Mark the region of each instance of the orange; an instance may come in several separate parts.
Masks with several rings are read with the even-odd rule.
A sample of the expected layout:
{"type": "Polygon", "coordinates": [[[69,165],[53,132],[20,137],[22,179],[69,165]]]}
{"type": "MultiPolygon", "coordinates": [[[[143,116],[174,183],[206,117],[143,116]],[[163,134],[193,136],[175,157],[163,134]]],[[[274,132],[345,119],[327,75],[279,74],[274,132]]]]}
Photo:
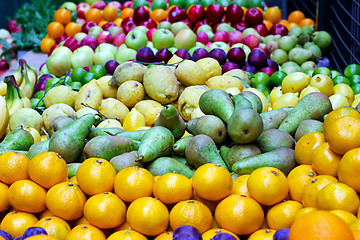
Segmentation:
{"type": "Polygon", "coordinates": [[[114,20],[118,18],[119,13],[118,13],[117,9],[111,6],[107,5],[103,10],[103,17],[105,21],[113,22],[114,20]]]}
{"type": "Polygon", "coordinates": [[[246,7],[242,6],[241,7],[243,10],[243,19],[241,20],[245,20],[245,15],[248,9],[246,7]]]}
{"type": "Polygon", "coordinates": [[[86,200],[85,194],[81,190],[78,185],[68,182],[65,182],[57,184],[48,190],[45,201],[47,207],[54,215],[59,217],[65,220],[74,220],[80,218],[83,214],[83,210],[86,200]]]}
{"type": "Polygon", "coordinates": [[[51,49],[56,43],[57,42],[53,39],[49,37],[45,37],[41,40],[40,45],[40,50],[44,53],[49,53],[51,49]]]}
{"type": "Polygon", "coordinates": [[[77,184],[78,184],[76,177],[76,175],[72,177],[69,179],[69,183],[70,182],[77,184]]]}
{"type": "Polygon", "coordinates": [[[353,230],[360,230],[360,219],[357,219],[355,220],[349,224],[350,229],[353,230]]]}
{"type": "Polygon", "coordinates": [[[352,230],[353,236],[354,236],[354,240],[360,240],[360,230],[352,230]]]}
{"type": "Polygon", "coordinates": [[[196,169],[194,174],[192,178],[192,182],[194,190],[198,193],[199,196],[207,200],[214,201],[220,200],[230,195],[232,190],[233,185],[233,181],[230,172],[225,168],[220,166],[213,163],[208,163],[203,165],[196,169]]]}
{"type": "Polygon", "coordinates": [[[24,180],[29,179],[28,170],[28,165],[30,161],[28,157],[25,155],[21,153],[13,152],[7,152],[1,155],[0,156],[0,181],[6,184],[11,184],[19,180],[24,180]]]}
{"type": "Polygon", "coordinates": [[[71,229],[71,230],[66,237],[65,240],[106,240],[106,238],[105,234],[101,230],[96,227],[89,224],[81,224],[83,225],[78,225],[71,229]]]}
{"type": "Polygon", "coordinates": [[[151,197],[153,192],[154,178],[153,176],[147,169],[135,166],[133,167],[128,167],[118,172],[115,178],[114,188],[115,192],[123,201],[128,202],[132,202],[137,199],[143,197],[151,197]]]}
{"type": "Polygon", "coordinates": [[[47,189],[51,188],[53,186],[58,183],[67,181],[68,173],[67,166],[65,161],[58,153],[52,152],[44,152],[36,155],[32,158],[29,164],[28,168],[28,172],[31,180],[37,183],[41,186],[47,189]]]}
{"type": "Polygon", "coordinates": [[[48,36],[53,39],[56,39],[64,35],[65,31],[64,25],[58,22],[54,21],[55,22],[51,22],[48,24],[47,31],[48,36]]]}
{"type": "Polygon", "coordinates": [[[153,195],[161,201],[166,204],[173,204],[185,200],[191,199],[193,191],[192,186],[192,182],[186,176],[176,173],[167,173],[161,176],[160,176],[158,180],[154,183],[153,190],[153,195]]]}
{"type": "Polygon", "coordinates": [[[88,21],[92,21],[96,23],[98,23],[102,21],[103,19],[103,14],[99,9],[95,8],[92,8],[88,10],[85,14],[85,20],[88,21]]]}
{"type": "Polygon", "coordinates": [[[312,180],[317,174],[311,165],[300,165],[291,170],[287,177],[288,182],[289,186],[289,192],[291,199],[296,201],[301,202],[302,198],[303,191],[306,185],[312,181],[312,180]]]}
{"type": "Polygon", "coordinates": [[[286,27],[287,27],[288,23],[289,24],[288,20],[284,19],[281,20],[277,23],[280,24],[286,27]]]}
{"type": "Polygon", "coordinates": [[[69,24],[67,23],[71,22],[71,12],[69,10],[62,8],[61,8],[57,10],[54,15],[54,19],[55,21],[60,23],[64,25],[69,24]]]}
{"type": "Polygon", "coordinates": [[[276,168],[272,167],[264,167],[254,170],[249,176],[247,184],[250,195],[253,198],[261,204],[266,205],[273,205],[285,199],[289,191],[289,187],[287,179],[285,175],[281,171],[276,168]]]}
{"type": "Polygon", "coordinates": [[[334,122],[335,120],[344,116],[353,116],[357,118],[360,118],[360,114],[356,109],[349,107],[340,107],[330,112],[326,117],[323,123],[323,131],[324,135],[327,135],[327,131],[330,124],[334,122]]]}
{"type": "Polygon", "coordinates": [[[113,190],[116,173],[115,169],[113,167],[110,162],[104,159],[98,158],[88,158],[80,165],[77,171],[76,176],[77,181],[80,188],[88,195],[95,195],[104,192],[110,192],[113,190]]]}
{"type": "Polygon", "coordinates": [[[163,21],[168,17],[168,13],[163,9],[156,9],[150,13],[150,18],[156,22],[159,23],[163,21]]]}
{"type": "Polygon", "coordinates": [[[51,213],[49,209],[45,209],[44,211],[38,214],[38,218],[41,219],[49,217],[55,217],[55,215],[51,213]]]}
{"type": "Polygon", "coordinates": [[[104,24],[108,23],[108,21],[103,21],[105,20],[101,21],[98,23],[99,28],[100,27],[103,27],[104,24]]]}
{"type": "Polygon", "coordinates": [[[287,30],[290,30],[294,27],[300,27],[299,24],[291,22],[289,23],[288,23],[286,27],[289,29],[287,30]]]}
{"type": "Polygon", "coordinates": [[[262,226],[264,219],[264,213],[262,208],[260,204],[252,198],[244,195],[232,194],[226,198],[221,201],[217,206],[215,212],[215,218],[220,227],[230,231],[237,235],[247,235],[252,233],[258,230],[262,226]]]}
{"type": "Polygon", "coordinates": [[[333,121],[328,127],[327,134],[326,132],[325,138],[328,142],[330,146],[331,150],[338,154],[343,155],[348,151],[352,149],[360,147],[360,119],[352,116],[344,116],[333,121]]]}
{"type": "Polygon", "coordinates": [[[273,235],[275,234],[276,230],[272,229],[260,229],[250,235],[248,239],[249,240],[273,240],[273,235]]]}
{"type": "Polygon", "coordinates": [[[38,220],[33,214],[24,212],[12,211],[5,215],[1,222],[0,229],[5,231],[11,234],[14,238],[23,235],[24,231],[29,227],[33,226],[38,220]]]}
{"type": "Polygon", "coordinates": [[[339,155],[335,153],[331,150],[328,142],[326,142],[321,144],[314,149],[312,154],[311,157],[312,166],[317,173],[323,175],[330,175],[336,177],[337,175],[338,166],[341,158],[341,155],[339,155]]]}
{"type": "Polygon", "coordinates": [[[290,200],[282,202],[281,202],[273,206],[268,210],[267,215],[266,217],[269,228],[279,230],[277,229],[285,228],[289,228],[293,222],[295,216],[298,211],[303,208],[302,204],[296,201],[290,200]]]}
{"type": "Polygon", "coordinates": [[[347,211],[343,210],[331,210],[330,212],[336,215],[342,219],[348,224],[349,224],[357,219],[357,217],[353,214],[347,211]]]}
{"type": "Polygon", "coordinates": [[[150,197],[141,197],[132,202],[129,206],[126,214],[126,218],[130,225],[133,230],[137,231],[142,234],[150,236],[156,236],[163,232],[168,228],[169,222],[169,212],[167,208],[160,200],[150,197]]]}
{"type": "Polygon", "coordinates": [[[121,225],[115,228],[114,229],[114,233],[115,231],[126,230],[130,230],[131,228],[127,220],[125,220],[121,225]]]}
{"type": "Polygon", "coordinates": [[[270,30],[273,25],[273,23],[267,20],[263,20],[263,25],[264,23],[268,31],[270,30]]]}
{"type": "Polygon", "coordinates": [[[247,187],[247,181],[250,175],[251,174],[245,174],[236,178],[233,182],[232,194],[237,194],[250,196],[250,194],[247,187]]]}
{"type": "Polygon", "coordinates": [[[65,239],[65,238],[70,231],[71,229],[68,223],[64,220],[60,218],[53,216],[55,217],[48,217],[40,219],[37,223],[34,224],[34,226],[36,226],[44,228],[48,234],[49,235],[58,239],[65,239]]]}
{"type": "Polygon", "coordinates": [[[0,183],[0,212],[2,212],[6,210],[10,207],[10,205],[8,201],[8,195],[9,187],[5,184],[1,182],[0,183]]]}
{"type": "Polygon", "coordinates": [[[119,226],[125,221],[126,207],[124,203],[116,194],[109,192],[105,192],[93,196],[88,199],[85,204],[84,209],[84,215],[91,225],[104,229],[114,228],[119,226]]]}
{"type": "Polygon", "coordinates": [[[18,211],[22,211],[32,213],[36,213],[44,211],[46,209],[45,202],[46,190],[42,187],[36,183],[30,180],[19,180],[14,183],[9,187],[8,196],[8,200],[11,206],[18,211]]]}
{"type": "Polygon", "coordinates": [[[147,238],[143,235],[133,230],[120,230],[122,231],[117,231],[111,234],[107,239],[108,240],[147,240],[147,238]]]}
{"type": "Polygon", "coordinates": [[[315,207],[305,207],[297,211],[295,215],[293,220],[295,221],[295,220],[304,215],[310,212],[317,210],[315,207]]]}
{"type": "Polygon", "coordinates": [[[155,238],[153,239],[156,240],[172,240],[173,238],[173,232],[171,231],[164,231],[166,232],[162,233],[155,238]]]}
{"type": "Polygon", "coordinates": [[[339,181],[344,183],[353,188],[356,192],[360,193],[360,177],[358,173],[359,173],[360,169],[360,148],[355,148],[345,153],[341,159],[337,170],[338,177],[339,181]]]}
{"type": "Polygon", "coordinates": [[[118,18],[114,20],[114,24],[119,27],[121,27],[121,23],[123,19],[119,17],[120,18],[118,18]]]}
{"type": "Polygon", "coordinates": [[[217,228],[213,229],[211,229],[207,231],[202,234],[202,239],[205,240],[211,240],[216,234],[224,232],[224,233],[228,233],[235,237],[235,239],[240,240],[238,236],[231,232],[225,229],[217,228]]]}
{"type": "Polygon", "coordinates": [[[305,17],[304,13],[300,12],[302,11],[296,10],[292,12],[288,15],[288,21],[291,23],[300,23],[301,20],[305,18],[305,17]]]}
{"type": "Polygon", "coordinates": [[[299,22],[300,27],[311,26],[311,25],[315,25],[314,19],[313,21],[311,18],[305,18],[303,19],[299,22]]]}
{"type": "Polygon", "coordinates": [[[279,22],[281,19],[282,15],[281,10],[277,7],[270,7],[265,11],[264,18],[265,20],[269,21],[274,24],[279,22]]]}
{"type": "Polygon", "coordinates": [[[301,137],[296,144],[294,154],[296,162],[301,165],[302,164],[306,164],[311,165],[311,156],[314,149],[321,144],[325,142],[325,138],[323,133],[319,132],[312,132],[307,134],[306,134],[301,137]]]}
{"type": "Polygon", "coordinates": [[[297,219],[293,224],[290,229],[289,240],[304,240],[302,239],[311,240],[319,239],[324,240],[331,240],[335,239],[350,240],[354,239],[351,231],[349,227],[342,219],[335,215],[329,212],[325,211],[317,210],[304,215],[297,219]]]}
{"type": "Polygon", "coordinates": [[[78,24],[74,22],[72,22],[68,23],[65,27],[65,33],[67,36],[74,37],[77,33],[81,32],[81,26],[78,24]]]}
{"type": "Polygon", "coordinates": [[[200,231],[200,233],[204,233],[206,231],[210,229],[212,222],[213,217],[209,208],[199,201],[195,200],[189,200],[185,201],[182,201],[178,203],[171,209],[170,214],[170,225],[172,229],[176,229],[178,227],[182,225],[190,225],[194,227],[200,231]]]}
{"type": "Polygon", "coordinates": [[[326,210],[337,210],[335,209],[344,210],[356,214],[358,210],[359,206],[359,199],[355,190],[347,185],[343,183],[331,183],[326,186],[319,191],[317,195],[316,204],[317,209],[326,210]]]}
{"type": "Polygon", "coordinates": [[[324,187],[329,184],[338,182],[338,181],[335,177],[327,175],[319,175],[313,178],[312,181],[305,186],[302,197],[302,203],[304,207],[316,207],[316,201],[318,192],[324,187]]]}
{"type": "Polygon", "coordinates": [[[57,240],[59,239],[49,235],[35,235],[33,236],[32,236],[28,238],[25,239],[32,240],[57,240]]]}
{"type": "Polygon", "coordinates": [[[215,209],[216,207],[219,202],[220,201],[210,201],[200,197],[195,191],[193,191],[193,195],[191,199],[194,200],[200,201],[201,202],[207,206],[210,210],[213,215],[215,213],[215,209]]]}
{"type": "Polygon", "coordinates": [[[124,19],[128,17],[132,17],[134,13],[134,10],[131,8],[125,8],[121,11],[120,16],[121,17],[119,18],[124,19]]]}

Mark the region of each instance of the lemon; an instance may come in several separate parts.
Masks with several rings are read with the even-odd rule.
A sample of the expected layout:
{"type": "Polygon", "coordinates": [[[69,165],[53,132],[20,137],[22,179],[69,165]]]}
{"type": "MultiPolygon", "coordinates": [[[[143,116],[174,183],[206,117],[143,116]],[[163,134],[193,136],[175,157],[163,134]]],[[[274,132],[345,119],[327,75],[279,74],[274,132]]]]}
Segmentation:
{"type": "Polygon", "coordinates": [[[175,71],[175,74],[178,80],[181,84],[185,86],[196,85],[201,85],[205,83],[207,79],[206,74],[204,70],[200,64],[191,60],[185,60],[178,65],[175,71]]]}
{"type": "Polygon", "coordinates": [[[278,98],[274,103],[272,106],[272,109],[276,109],[289,106],[293,106],[295,107],[298,103],[299,102],[298,93],[294,93],[288,92],[290,93],[286,93],[278,98]]]}
{"type": "Polygon", "coordinates": [[[34,128],[30,127],[26,127],[26,128],[23,129],[27,131],[32,135],[32,136],[34,140],[34,143],[40,142],[41,140],[41,136],[39,132],[40,131],[38,131],[34,128]]]}
{"type": "Polygon", "coordinates": [[[283,93],[294,92],[299,92],[307,86],[309,85],[311,78],[310,76],[302,72],[296,72],[288,74],[283,80],[282,83],[282,89],[283,93]]]}
{"type": "Polygon", "coordinates": [[[75,101],[77,93],[76,91],[72,90],[72,88],[68,86],[62,85],[53,88],[49,90],[46,94],[44,98],[44,103],[46,107],[47,108],[48,108],[52,105],[60,103],[62,103],[66,104],[70,106],[74,106],[75,101]]]}
{"type": "Polygon", "coordinates": [[[334,91],[334,85],[332,79],[328,76],[324,74],[317,74],[311,78],[310,83],[311,86],[315,87],[320,90],[320,92],[328,96],[328,97],[332,95],[334,91]]]}
{"type": "Polygon", "coordinates": [[[120,85],[120,86],[117,90],[116,98],[123,103],[128,107],[131,108],[137,103],[144,99],[145,95],[145,90],[143,84],[137,81],[133,80],[129,80],[120,85]]]}
{"type": "Polygon", "coordinates": [[[205,72],[206,76],[206,79],[208,79],[212,77],[221,75],[222,73],[222,69],[218,61],[213,58],[208,57],[200,59],[195,63],[199,64],[202,67],[205,72]]]}
{"type": "Polygon", "coordinates": [[[175,54],[173,54],[173,55],[169,60],[167,64],[176,64],[176,65],[183,60],[183,59],[179,57],[175,54]]]}
{"type": "Polygon", "coordinates": [[[145,117],[135,108],[134,108],[128,113],[127,113],[124,119],[123,127],[125,131],[134,131],[138,129],[140,127],[146,126],[145,117]]]}
{"type": "Polygon", "coordinates": [[[104,120],[97,125],[97,128],[122,128],[122,126],[119,120],[113,119],[106,119],[104,120]]]}
{"type": "Polygon", "coordinates": [[[335,94],[329,97],[329,98],[332,105],[333,110],[337,109],[338,108],[346,106],[349,106],[349,102],[346,96],[342,94],[335,94]]]}
{"type": "Polygon", "coordinates": [[[240,69],[235,69],[231,70],[223,74],[223,76],[232,76],[237,77],[245,81],[250,85],[251,83],[251,81],[247,72],[240,69]]]}
{"type": "Polygon", "coordinates": [[[259,90],[255,88],[248,88],[243,91],[249,91],[255,93],[260,99],[262,103],[263,108],[262,112],[268,111],[269,107],[269,103],[267,99],[267,98],[264,93],[259,90]]]}
{"type": "Polygon", "coordinates": [[[202,94],[207,91],[211,89],[206,86],[207,85],[197,85],[193,86],[190,86],[185,88],[181,95],[179,96],[178,103],[178,108],[179,114],[183,117],[185,121],[187,121],[191,120],[191,115],[194,110],[199,107],[199,100],[202,94]]]}
{"type": "Polygon", "coordinates": [[[344,83],[340,83],[334,86],[334,94],[341,94],[345,96],[348,100],[348,104],[351,105],[353,103],[354,99],[354,93],[350,86],[344,83]]]}
{"type": "Polygon", "coordinates": [[[281,87],[282,86],[277,86],[279,87],[274,87],[271,91],[269,97],[270,104],[271,104],[272,106],[275,101],[277,99],[283,95],[283,93],[281,87]]]}
{"type": "Polygon", "coordinates": [[[355,108],[359,103],[360,101],[360,94],[356,94],[354,97],[354,100],[351,106],[355,108]]]}
{"type": "Polygon", "coordinates": [[[316,87],[309,85],[303,89],[300,93],[299,99],[301,99],[308,94],[314,92],[320,92],[320,90],[316,87]]]}
{"type": "Polygon", "coordinates": [[[110,98],[108,97],[116,98],[117,90],[118,88],[115,86],[113,86],[109,85],[109,82],[112,77],[111,75],[106,75],[108,76],[104,76],[96,80],[98,85],[101,90],[102,94],[103,94],[104,98],[110,98]]]}
{"type": "Polygon", "coordinates": [[[112,119],[116,119],[120,120],[121,123],[123,123],[125,116],[129,111],[128,107],[117,99],[115,98],[108,98],[101,100],[99,103],[99,112],[104,115],[108,118],[112,119]]]}
{"type": "Polygon", "coordinates": [[[147,126],[152,127],[154,124],[156,119],[159,115],[163,107],[159,102],[152,100],[143,100],[139,102],[133,107],[137,110],[145,117],[145,121],[147,126]]]}
{"type": "Polygon", "coordinates": [[[230,87],[224,90],[226,91],[226,92],[232,95],[236,95],[240,93],[242,91],[237,87],[230,87]]]}
{"type": "Polygon", "coordinates": [[[230,76],[225,76],[221,75],[223,76],[214,76],[207,80],[205,84],[211,89],[217,89],[226,90],[227,88],[234,87],[238,88],[241,92],[245,87],[244,84],[238,79],[234,77],[230,76]]]}
{"type": "MultiPolygon", "coordinates": [[[[153,99],[163,104],[167,104],[174,101],[178,98],[179,90],[179,83],[176,77],[171,69],[165,66],[158,65],[158,66],[155,65],[146,71],[144,75],[143,82],[144,88],[146,93],[153,99]]],[[[181,67],[179,65],[177,69],[181,67]]]]}

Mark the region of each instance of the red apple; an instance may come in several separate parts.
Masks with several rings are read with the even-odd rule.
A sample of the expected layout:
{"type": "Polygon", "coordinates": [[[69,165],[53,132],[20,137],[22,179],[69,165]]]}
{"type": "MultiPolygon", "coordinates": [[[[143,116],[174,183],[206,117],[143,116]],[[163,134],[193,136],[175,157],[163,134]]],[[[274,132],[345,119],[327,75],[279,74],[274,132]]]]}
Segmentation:
{"type": "Polygon", "coordinates": [[[284,25],[276,23],[276,24],[273,25],[270,29],[269,33],[272,35],[279,35],[284,36],[288,35],[288,30],[284,25]]]}
{"type": "Polygon", "coordinates": [[[87,22],[82,25],[82,29],[81,31],[87,34],[88,34],[89,31],[91,27],[96,26],[98,25],[96,23],[92,21],[89,21],[87,22]]]}
{"type": "Polygon", "coordinates": [[[121,10],[122,8],[122,6],[120,2],[116,1],[112,1],[110,2],[106,5],[111,6],[117,9],[121,10]]]}
{"type": "Polygon", "coordinates": [[[260,10],[256,8],[249,8],[245,15],[245,20],[248,26],[253,26],[257,25],[263,22],[263,16],[260,10]]]}
{"type": "Polygon", "coordinates": [[[133,8],[133,1],[127,1],[123,3],[123,9],[126,8],[133,8]]]}
{"type": "Polygon", "coordinates": [[[196,34],[197,38],[197,42],[200,42],[206,45],[209,41],[209,39],[207,33],[203,32],[200,32],[196,34]]]}
{"type": "Polygon", "coordinates": [[[87,11],[92,7],[87,3],[81,2],[83,3],[80,3],[78,4],[76,9],[77,15],[77,17],[82,18],[86,19],[85,18],[85,15],[87,11]]]}
{"type": "Polygon", "coordinates": [[[110,43],[110,45],[113,41],[113,38],[110,32],[108,31],[103,31],[99,33],[96,39],[98,44],[105,43],[110,43]]]}
{"type": "Polygon", "coordinates": [[[240,22],[242,20],[244,12],[243,11],[242,7],[236,4],[230,4],[227,8],[225,13],[226,19],[226,20],[232,24],[234,24],[240,22]]]}
{"type": "Polygon", "coordinates": [[[237,30],[241,32],[243,32],[247,27],[248,29],[248,27],[245,21],[241,21],[241,22],[236,23],[231,26],[233,27],[237,30]]]}
{"type": "Polygon", "coordinates": [[[191,29],[193,29],[193,25],[192,22],[191,22],[187,19],[180,21],[183,22],[191,29]]]}
{"type": "Polygon", "coordinates": [[[96,8],[101,10],[105,8],[106,7],[106,3],[103,1],[95,1],[91,6],[92,8],[96,8]]]}
{"type": "Polygon", "coordinates": [[[214,33],[215,32],[216,32],[219,25],[223,23],[226,23],[226,20],[222,18],[223,19],[219,20],[221,21],[215,24],[214,23],[212,28],[214,33]]]}
{"type": "Polygon", "coordinates": [[[108,31],[110,27],[113,27],[117,25],[113,22],[108,22],[106,23],[102,26],[102,28],[103,30],[108,31]]]}
{"type": "Polygon", "coordinates": [[[121,28],[123,28],[123,32],[126,34],[128,33],[136,27],[136,24],[131,20],[132,21],[127,21],[123,27],[121,28]]]}
{"type": "Polygon", "coordinates": [[[121,27],[124,27],[128,21],[134,22],[133,19],[133,17],[126,17],[126,19],[125,17],[121,23],[121,27]]]}
{"type": "Polygon", "coordinates": [[[220,22],[223,17],[225,13],[225,11],[223,7],[221,5],[217,4],[210,4],[207,9],[206,12],[206,18],[207,22],[212,23],[210,24],[215,24],[220,22]]]}
{"type": "Polygon", "coordinates": [[[95,37],[91,35],[88,35],[84,38],[83,39],[80,44],[82,45],[80,46],[82,46],[86,45],[90,47],[95,51],[95,50],[97,46],[97,42],[95,37]]]}
{"type": "Polygon", "coordinates": [[[76,23],[80,25],[81,26],[86,23],[86,20],[82,18],[77,18],[76,21],[76,23]]]}
{"type": "Polygon", "coordinates": [[[14,33],[17,29],[17,24],[16,20],[10,20],[7,25],[7,29],[10,33],[14,33]]]}
{"type": "Polygon", "coordinates": [[[203,20],[205,17],[205,9],[200,5],[192,5],[188,11],[188,18],[192,23],[196,23],[203,20]]]}
{"type": "Polygon", "coordinates": [[[148,40],[148,41],[152,41],[152,37],[154,33],[157,29],[158,28],[153,28],[149,29],[146,33],[148,40]]]}
{"type": "Polygon", "coordinates": [[[157,26],[156,22],[154,20],[150,19],[146,20],[148,21],[140,22],[138,25],[147,27],[148,29],[152,28],[156,28],[157,26]]]}
{"type": "Polygon", "coordinates": [[[221,31],[217,31],[214,35],[213,40],[213,42],[220,42],[218,41],[228,43],[229,39],[229,33],[223,30],[219,30],[221,31]]]}
{"type": "Polygon", "coordinates": [[[271,76],[275,71],[273,68],[269,67],[263,67],[265,68],[261,68],[260,71],[261,72],[263,72],[266,73],[270,78],[271,76]]]}
{"type": "Polygon", "coordinates": [[[232,31],[229,35],[229,45],[231,46],[237,43],[243,43],[245,38],[242,32],[235,30],[237,31],[232,31]]]}
{"type": "Polygon", "coordinates": [[[56,39],[55,38],[56,43],[59,43],[66,40],[67,36],[66,35],[62,35],[62,36],[56,39]]]}
{"type": "Polygon", "coordinates": [[[246,36],[244,40],[244,44],[248,46],[251,49],[258,47],[260,43],[260,38],[253,34],[249,34],[251,35],[246,36]]]}
{"type": "Polygon", "coordinates": [[[119,46],[123,44],[124,43],[125,43],[126,34],[124,33],[119,33],[114,36],[112,44],[115,46],[119,46]]]}
{"type": "Polygon", "coordinates": [[[1,58],[3,59],[0,59],[0,69],[1,71],[9,69],[9,65],[7,61],[6,62],[5,58],[1,58]]]}
{"type": "Polygon", "coordinates": [[[64,46],[68,47],[69,48],[77,43],[78,43],[77,39],[76,39],[72,37],[68,37],[65,41],[63,45],[64,46]]]}
{"type": "Polygon", "coordinates": [[[187,15],[185,10],[177,6],[174,6],[170,11],[168,15],[169,21],[171,23],[177,22],[186,19],[187,15]]]}
{"type": "Polygon", "coordinates": [[[266,25],[262,23],[260,24],[259,24],[253,27],[259,34],[259,35],[264,37],[268,35],[268,31],[266,26],[264,26],[266,25]]]}
{"type": "Polygon", "coordinates": [[[140,6],[138,7],[134,10],[133,19],[136,24],[140,24],[138,23],[146,21],[149,19],[150,15],[149,11],[148,10],[148,9],[143,6],[140,6]]]}
{"type": "Polygon", "coordinates": [[[58,47],[58,44],[55,44],[55,46],[54,44],[48,53],[48,56],[50,56],[54,50],[58,47]]]}

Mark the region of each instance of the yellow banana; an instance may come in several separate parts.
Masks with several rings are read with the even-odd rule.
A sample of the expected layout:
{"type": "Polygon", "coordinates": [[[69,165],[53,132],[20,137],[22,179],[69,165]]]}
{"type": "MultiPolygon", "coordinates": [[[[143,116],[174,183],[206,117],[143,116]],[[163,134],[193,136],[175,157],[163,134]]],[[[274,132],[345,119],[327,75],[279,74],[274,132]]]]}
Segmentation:
{"type": "Polygon", "coordinates": [[[11,76],[6,76],[4,80],[6,82],[7,86],[7,94],[5,98],[9,113],[10,116],[17,110],[24,107],[24,105],[19,95],[18,88],[18,86],[13,75],[9,75],[11,76]]]}
{"type": "Polygon", "coordinates": [[[7,92],[7,86],[5,82],[3,81],[1,81],[0,84],[0,94],[1,96],[5,96],[7,92]]]}
{"type": "Polygon", "coordinates": [[[32,67],[27,64],[26,65],[29,79],[33,86],[35,86],[38,80],[38,75],[36,69],[32,67]]]}
{"type": "Polygon", "coordinates": [[[6,103],[5,98],[2,96],[0,96],[0,140],[6,132],[8,126],[10,115],[9,117],[9,112],[6,103]]]}
{"type": "Polygon", "coordinates": [[[23,104],[23,107],[26,108],[31,108],[31,103],[28,97],[19,89],[18,88],[20,98],[23,104]]]}
{"type": "MultiPolygon", "coordinates": [[[[30,99],[32,97],[34,90],[34,86],[30,80],[29,79],[29,73],[30,71],[32,76],[34,75],[30,70],[28,73],[28,68],[25,60],[24,59],[20,59],[19,62],[19,64],[21,68],[22,77],[23,79],[20,85],[19,84],[19,89],[23,92],[26,97],[30,99]]],[[[35,81],[34,82],[35,84],[35,81]]]]}
{"type": "Polygon", "coordinates": [[[13,73],[13,75],[17,84],[20,85],[23,79],[22,71],[21,70],[21,66],[19,66],[17,70],[13,73]]]}

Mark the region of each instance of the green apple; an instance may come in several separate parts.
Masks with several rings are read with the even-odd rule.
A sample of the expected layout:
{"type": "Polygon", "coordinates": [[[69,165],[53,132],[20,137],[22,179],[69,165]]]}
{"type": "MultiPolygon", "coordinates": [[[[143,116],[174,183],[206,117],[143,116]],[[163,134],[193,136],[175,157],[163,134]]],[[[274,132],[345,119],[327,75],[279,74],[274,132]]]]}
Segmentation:
{"type": "Polygon", "coordinates": [[[116,46],[113,45],[109,43],[103,43],[99,45],[98,45],[96,49],[95,48],[95,53],[101,51],[107,51],[111,53],[113,53],[114,57],[115,57],[116,52],[117,54],[117,50],[116,46]]]}
{"type": "Polygon", "coordinates": [[[93,57],[94,51],[92,48],[86,45],[84,45],[74,51],[73,54],[78,53],[76,52],[84,51],[88,53],[89,54],[91,54],[91,58],[93,57]]]}
{"type": "Polygon", "coordinates": [[[63,52],[66,53],[69,58],[72,56],[72,52],[68,47],[64,46],[60,46],[56,48],[55,48],[52,53],[51,55],[53,55],[59,52],[63,52]]]}
{"type": "Polygon", "coordinates": [[[153,10],[158,9],[162,9],[166,10],[167,4],[165,0],[155,0],[152,2],[151,9],[153,10]]]}
{"type": "Polygon", "coordinates": [[[179,8],[184,8],[184,0],[169,0],[169,6],[171,6],[175,5],[181,7],[179,8]]]}
{"type": "Polygon", "coordinates": [[[146,46],[148,41],[146,34],[146,33],[141,30],[131,30],[127,35],[125,40],[125,44],[126,44],[128,48],[131,48],[137,51],[138,50],[142,47],[146,46]]]}
{"type": "Polygon", "coordinates": [[[65,2],[59,7],[62,8],[69,10],[71,13],[75,13],[76,11],[77,5],[73,2],[65,2]]]}
{"type": "Polygon", "coordinates": [[[221,25],[220,23],[216,29],[216,31],[224,30],[225,31],[229,33],[235,30],[232,26],[227,23],[221,23],[221,25]]]}
{"type": "Polygon", "coordinates": [[[172,33],[176,35],[179,32],[184,29],[191,29],[183,22],[176,22],[172,24],[171,25],[171,29],[170,29],[172,33]]]}
{"type": "Polygon", "coordinates": [[[199,26],[197,30],[197,33],[202,32],[207,32],[209,31],[213,32],[212,27],[210,25],[206,24],[199,26]]]}
{"type": "Polygon", "coordinates": [[[149,29],[147,27],[140,25],[142,26],[138,26],[133,29],[134,30],[140,30],[146,33],[149,29]]]}
{"type": "Polygon", "coordinates": [[[66,52],[60,51],[56,53],[51,55],[46,61],[46,64],[47,68],[51,74],[53,74],[57,77],[59,77],[63,75],[71,70],[71,62],[70,58],[66,52]]]}
{"type": "Polygon", "coordinates": [[[88,66],[92,66],[93,64],[93,52],[91,55],[89,52],[85,51],[76,51],[78,52],[74,52],[71,57],[71,65],[73,69],[78,68],[82,68],[88,66]]]}
{"type": "Polygon", "coordinates": [[[196,45],[197,39],[196,35],[192,30],[188,29],[183,29],[177,34],[176,34],[174,42],[174,47],[179,49],[182,48],[188,50],[196,45]]]}
{"type": "Polygon", "coordinates": [[[173,25],[168,21],[163,21],[159,23],[157,27],[159,29],[166,28],[164,29],[169,29],[170,30],[171,29],[171,25],[173,25]]]}
{"type": "Polygon", "coordinates": [[[228,51],[230,48],[228,44],[224,42],[215,42],[211,44],[209,48],[209,52],[210,51],[213,49],[218,48],[222,49],[226,52],[228,52],[228,51]]]}
{"type": "Polygon", "coordinates": [[[99,26],[94,26],[89,29],[89,33],[88,34],[93,36],[93,37],[97,38],[98,34],[104,30],[99,26]]]}
{"type": "Polygon", "coordinates": [[[105,65],[107,61],[114,60],[115,60],[115,57],[113,53],[112,52],[104,51],[98,51],[100,52],[95,52],[93,56],[93,62],[96,66],[98,64],[103,66],[105,65]]]}
{"type": "Polygon", "coordinates": [[[115,55],[115,60],[120,64],[121,64],[130,60],[135,59],[136,59],[136,53],[138,52],[133,49],[129,48],[121,48],[123,49],[118,49],[116,56],[115,55]]]}
{"type": "Polygon", "coordinates": [[[158,49],[165,48],[169,48],[173,46],[175,38],[173,34],[170,30],[166,29],[159,29],[155,31],[152,37],[152,41],[154,48],[158,49]]]}
{"type": "Polygon", "coordinates": [[[88,35],[87,34],[83,32],[78,32],[80,33],[76,33],[74,37],[78,42],[81,42],[83,38],[84,38],[88,35]]]}

